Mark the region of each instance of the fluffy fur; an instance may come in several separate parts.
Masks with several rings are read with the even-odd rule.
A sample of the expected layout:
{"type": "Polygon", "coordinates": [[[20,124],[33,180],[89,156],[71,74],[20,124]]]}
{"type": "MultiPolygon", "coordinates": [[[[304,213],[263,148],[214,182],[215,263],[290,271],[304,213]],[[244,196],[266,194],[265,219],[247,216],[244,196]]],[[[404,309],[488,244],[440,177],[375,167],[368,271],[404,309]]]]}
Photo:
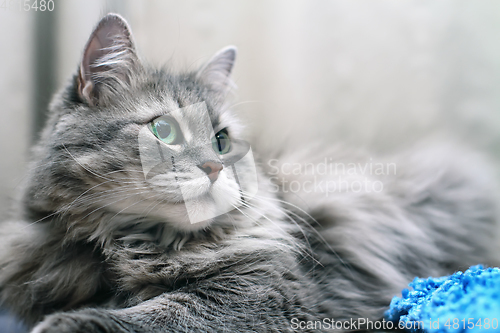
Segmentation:
{"type": "MultiPolygon", "coordinates": [[[[99,24],[89,40],[78,73],[54,99],[45,129],[33,152],[33,159],[18,220],[7,222],[1,227],[0,294],[1,302],[33,328],[33,332],[230,332],[293,331],[292,321],[311,321],[333,318],[339,321],[360,318],[381,319],[391,299],[415,276],[444,275],[473,264],[492,262],[493,233],[496,216],[492,186],[477,157],[448,147],[386,159],[397,166],[396,172],[364,175],[336,170],[326,174],[307,171],[305,165],[318,165],[328,158],[327,163],[366,163],[370,157],[340,148],[307,148],[287,154],[287,149],[272,162],[260,156],[258,168],[259,189],[254,198],[241,198],[233,212],[190,225],[184,206],[172,189],[174,182],[166,174],[162,184],[144,180],[137,141],[140,129],[153,119],[170,110],[205,101],[214,130],[226,128],[232,138],[240,138],[241,128],[225,101],[235,54],[234,48],[224,49],[198,72],[177,74],[149,68],[137,59],[129,28],[123,18],[109,14],[99,24]],[[383,191],[354,191],[342,182],[363,181],[367,178],[383,183],[383,191]],[[322,182],[337,185],[337,191],[312,190],[292,191],[291,183],[322,182]],[[286,165],[303,165],[304,169],[288,173],[286,165]]],[[[231,194],[231,181],[220,179],[210,185],[205,177],[198,190],[231,194]]],[[[186,177],[205,175],[195,164],[204,152],[194,151],[184,166],[186,177]]],[[[188,137],[190,125],[197,119],[187,119],[182,125],[188,137]]],[[[209,209],[208,204],[200,203],[200,209],[209,209]]]]}

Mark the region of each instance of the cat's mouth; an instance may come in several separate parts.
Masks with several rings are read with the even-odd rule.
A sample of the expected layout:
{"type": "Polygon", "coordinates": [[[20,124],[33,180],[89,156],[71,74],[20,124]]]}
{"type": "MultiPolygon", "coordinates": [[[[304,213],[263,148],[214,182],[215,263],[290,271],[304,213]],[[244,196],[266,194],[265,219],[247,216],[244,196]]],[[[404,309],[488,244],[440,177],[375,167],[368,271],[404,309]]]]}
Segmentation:
{"type": "Polygon", "coordinates": [[[239,165],[238,167],[231,165],[227,168],[227,164],[218,172],[217,179],[211,179],[206,171],[202,170],[198,170],[198,174],[193,178],[193,169],[188,172],[180,172],[178,169],[176,173],[169,172],[159,173],[160,168],[151,170],[150,172],[158,172],[155,176],[148,179],[148,183],[154,187],[157,191],[163,193],[163,199],[184,212],[183,216],[179,216],[179,223],[186,222],[186,216],[191,224],[213,219],[219,216],[230,212],[245,204],[244,196],[248,195],[255,192],[256,185],[252,187],[253,184],[257,184],[256,177],[250,177],[255,173],[251,166],[253,165],[239,165]],[[199,172],[204,171],[202,176],[199,172]]]}
{"type": "Polygon", "coordinates": [[[228,213],[240,205],[241,193],[239,186],[234,182],[232,182],[228,179],[221,179],[213,183],[209,182],[200,192],[199,188],[196,194],[191,196],[184,195],[183,205],[184,204],[191,224],[215,218],[218,216],[228,213]]]}

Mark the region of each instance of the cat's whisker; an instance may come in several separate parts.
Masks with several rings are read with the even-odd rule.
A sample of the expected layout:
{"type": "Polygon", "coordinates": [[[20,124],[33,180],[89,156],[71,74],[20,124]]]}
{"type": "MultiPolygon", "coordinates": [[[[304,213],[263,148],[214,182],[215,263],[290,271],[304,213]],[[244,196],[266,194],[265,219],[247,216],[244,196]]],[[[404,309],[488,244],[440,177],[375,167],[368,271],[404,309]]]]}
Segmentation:
{"type": "Polygon", "coordinates": [[[238,230],[237,229],[236,220],[231,214],[226,214],[226,215],[231,221],[232,226],[233,224],[234,231],[238,230]]]}
{"type": "MultiPolygon", "coordinates": [[[[126,169],[122,169],[120,170],[114,170],[103,174],[103,175],[108,176],[112,174],[118,173],[121,172],[126,172],[135,173],[133,172],[143,175],[144,173],[144,171],[142,170],[136,170],[126,169]]],[[[135,178],[131,178],[129,179],[133,179],[135,178]]]]}
{"type": "Polygon", "coordinates": [[[244,101],[235,103],[228,106],[228,109],[232,109],[238,106],[246,104],[254,103],[258,103],[265,104],[265,102],[258,100],[251,100],[249,101],[244,101]]]}
{"type": "MultiPolygon", "coordinates": [[[[111,202],[93,210],[81,218],[78,222],[80,222],[86,219],[87,218],[91,215],[102,209],[115,204],[121,201],[126,200],[136,195],[144,193],[146,193],[149,191],[144,191],[137,193],[133,193],[127,196],[124,196],[122,197],[118,200],[111,202]]],[[[72,223],[75,224],[77,223],[72,223]]]]}
{"type": "MultiPolygon", "coordinates": [[[[100,186],[110,183],[110,181],[105,181],[93,186],[80,194],[77,198],[72,201],[64,211],[65,212],[69,211],[69,210],[73,205],[74,204],[78,202],[80,198],[84,197],[85,195],[86,194],[91,191],[100,186]]],[[[97,194],[101,194],[107,191],[102,191],[97,194]]],[[[85,197],[88,198],[92,196],[90,196],[85,197]]],[[[108,191],[112,191],[113,190],[108,190],[108,191]]]]}
{"type": "Polygon", "coordinates": [[[98,202],[108,198],[116,196],[119,194],[130,191],[131,189],[138,190],[137,186],[128,185],[130,186],[123,186],[118,189],[111,189],[99,192],[84,196],[81,196],[73,201],[68,207],[62,207],[65,209],[58,211],[63,214],[63,215],[70,212],[70,208],[77,203],[80,206],[87,205],[85,206],[90,206],[98,202]]]}
{"type": "MultiPolygon", "coordinates": [[[[161,195],[163,194],[159,193],[146,198],[145,198],[130,205],[122,209],[113,215],[109,220],[109,222],[122,213],[128,209],[140,203],[145,201],[150,200],[153,198],[161,197],[161,195]]],[[[149,214],[144,214],[144,216],[147,216],[149,214]]]]}
{"type": "Polygon", "coordinates": [[[58,210],[46,216],[28,224],[24,226],[23,226],[21,230],[25,229],[31,226],[39,223],[56,216],[62,217],[67,214],[67,209],[66,211],[60,210],[58,210]]]}
{"type": "MultiPolygon", "coordinates": [[[[284,228],[268,217],[257,209],[249,205],[248,203],[240,202],[241,206],[243,206],[256,212],[260,214],[259,215],[282,231],[285,234],[287,234],[287,231],[283,229],[284,228]]],[[[259,223],[259,221],[252,217],[244,213],[243,212],[237,205],[233,205],[233,207],[250,219],[257,223],[259,223]]],[[[298,243],[294,242],[293,243],[295,246],[299,245],[298,248],[303,248],[298,243]]]]}
{"type": "MultiPolygon", "coordinates": [[[[299,247],[301,253],[306,255],[307,256],[317,264],[321,266],[324,266],[317,259],[312,256],[312,248],[311,248],[309,243],[307,242],[308,247],[308,251],[303,251],[303,246],[298,243],[299,242],[294,242],[294,245],[299,247]]],[[[273,221],[273,220],[262,214],[261,216],[280,229],[286,234],[288,233],[287,231],[282,228],[279,224],[273,221]]],[[[247,203],[242,202],[241,205],[249,209],[251,209],[257,212],[259,212],[258,210],[247,203]]],[[[307,237],[300,226],[294,221],[292,220],[299,229],[303,234],[307,241],[307,237]]],[[[232,207],[234,207],[243,214],[242,210],[240,210],[236,205],[232,207]]],[[[257,222],[256,220],[253,221],[257,222]]]]}
{"type": "MultiPolygon", "coordinates": [[[[287,216],[290,221],[295,224],[302,234],[306,242],[309,249],[311,249],[309,241],[307,236],[305,232],[301,226],[286,212],[286,210],[281,209],[281,212],[286,216],[287,216]]],[[[241,204],[247,207],[251,207],[251,202],[247,201],[244,202],[242,201],[241,200],[241,204]]],[[[258,200],[262,200],[257,196],[253,197],[258,200]]],[[[242,190],[242,194],[248,194],[243,191],[242,190]]],[[[253,208],[257,209],[259,207],[254,206],[253,208]]]]}
{"type": "Polygon", "coordinates": [[[34,225],[44,221],[45,220],[57,215],[59,213],[56,211],[46,216],[28,224],[22,227],[21,230],[24,230],[34,225]]]}
{"type": "Polygon", "coordinates": [[[78,161],[73,155],[67,148],[63,142],[62,146],[63,146],[65,150],[76,163],[85,170],[97,177],[112,181],[112,180],[100,175],[97,173],[89,169],[78,161]]]}
{"type": "MultiPolygon", "coordinates": [[[[260,197],[265,199],[267,200],[271,200],[280,203],[288,205],[296,209],[305,215],[306,215],[306,217],[320,226],[322,225],[311,215],[306,211],[298,206],[291,203],[287,201],[283,200],[277,198],[260,196],[260,197]]],[[[259,195],[256,195],[256,197],[259,197],[259,195]]]]}
{"type": "MultiPolygon", "coordinates": [[[[311,230],[315,235],[328,249],[331,253],[337,257],[342,265],[350,270],[352,269],[351,265],[345,262],[339,254],[334,250],[330,244],[317,229],[310,224],[306,219],[300,216],[296,213],[292,211],[286,209],[282,207],[279,208],[283,211],[287,211],[291,213],[308,227],[308,230],[311,230]]],[[[277,201],[284,204],[287,204],[299,210],[314,221],[320,226],[322,226],[312,216],[299,207],[283,200],[255,195],[254,198],[261,200],[272,200],[277,201]]],[[[291,217],[290,221],[296,224],[300,228],[296,221],[291,217]]],[[[301,228],[301,230],[307,241],[307,238],[301,228]]],[[[241,192],[245,195],[249,194],[243,191],[241,192]]]]}
{"type": "MultiPolygon", "coordinates": [[[[289,221],[296,225],[300,232],[303,236],[303,238],[306,243],[308,250],[309,248],[310,253],[314,253],[313,252],[308,236],[304,230],[304,228],[289,214],[293,212],[289,212],[285,209],[281,209],[282,213],[287,217],[289,221]]],[[[303,218],[302,220],[306,223],[307,223],[303,218]]],[[[297,214],[296,217],[298,217],[300,218],[297,214]]],[[[305,224],[308,226],[310,225],[305,224]]]]}
{"type": "Polygon", "coordinates": [[[103,178],[103,179],[121,184],[134,183],[138,180],[136,180],[132,178],[131,179],[136,181],[132,182],[128,182],[116,179],[111,179],[92,170],[80,163],[67,148],[64,144],[62,144],[65,150],[76,163],[85,170],[95,176],[99,178],[103,178]]]}
{"type": "Polygon", "coordinates": [[[155,204],[146,212],[145,213],[143,212],[144,215],[147,216],[159,205],[163,203],[165,200],[164,196],[160,195],[161,200],[155,199],[155,201],[149,205],[155,204]]]}
{"type": "Polygon", "coordinates": [[[145,186],[138,186],[134,184],[130,184],[128,185],[124,185],[117,188],[112,188],[105,190],[93,193],[83,196],[79,199],[77,200],[87,199],[91,199],[95,197],[109,193],[118,193],[136,190],[144,190],[149,189],[145,186]]]}
{"type": "MultiPolygon", "coordinates": [[[[279,208],[285,213],[287,211],[292,214],[303,223],[314,233],[315,237],[319,239],[328,249],[331,253],[337,257],[342,265],[350,270],[352,269],[351,265],[345,262],[339,254],[337,253],[316,228],[315,228],[305,219],[294,212],[286,209],[282,207],[279,208]]],[[[312,254],[312,249],[308,240],[308,238],[302,229],[302,227],[298,224],[296,220],[292,218],[288,215],[290,221],[296,225],[301,231],[308,245],[308,247],[312,254]]],[[[262,197],[264,196],[255,195],[254,198],[260,200],[265,200],[272,199],[274,198],[262,197]]],[[[283,203],[288,203],[282,200],[274,199],[283,203]]],[[[299,209],[301,209],[293,204],[289,204],[299,209]]],[[[242,191],[243,194],[245,195],[249,194],[242,191]]]]}

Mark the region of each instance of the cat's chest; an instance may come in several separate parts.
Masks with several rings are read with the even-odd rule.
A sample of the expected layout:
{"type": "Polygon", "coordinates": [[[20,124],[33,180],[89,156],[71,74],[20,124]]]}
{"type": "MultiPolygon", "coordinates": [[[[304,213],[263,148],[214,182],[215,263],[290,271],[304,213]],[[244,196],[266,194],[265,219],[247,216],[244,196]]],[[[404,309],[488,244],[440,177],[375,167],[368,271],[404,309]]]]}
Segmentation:
{"type": "Polygon", "coordinates": [[[217,255],[218,251],[214,248],[193,249],[187,248],[181,250],[165,249],[154,247],[117,247],[111,252],[108,261],[114,274],[114,280],[115,288],[142,300],[148,299],[163,293],[179,289],[218,273],[225,267],[231,266],[229,258],[222,258],[217,255]]]}
{"type": "Polygon", "coordinates": [[[247,235],[228,239],[224,241],[214,243],[210,242],[200,243],[194,246],[187,245],[180,250],[162,249],[153,246],[131,247],[117,247],[112,251],[108,261],[116,275],[115,279],[116,287],[119,291],[126,293],[139,301],[146,300],[166,292],[175,291],[189,291],[193,289],[211,286],[223,285],[241,277],[243,283],[247,283],[244,277],[251,273],[258,271],[266,276],[281,275],[285,272],[289,273],[291,267],[296,266],[296,255],[290,248],[276,240],[264,239],[247,235]]]}

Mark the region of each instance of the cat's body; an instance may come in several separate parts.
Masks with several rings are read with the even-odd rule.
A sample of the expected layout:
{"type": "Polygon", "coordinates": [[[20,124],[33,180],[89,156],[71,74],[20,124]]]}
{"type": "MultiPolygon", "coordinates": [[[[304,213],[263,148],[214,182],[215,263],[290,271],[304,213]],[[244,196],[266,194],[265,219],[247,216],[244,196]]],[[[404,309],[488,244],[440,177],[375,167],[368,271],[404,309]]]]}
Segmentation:
{"type": "Polygon", "coordinates": [[[488,176],[484,175],[475,157],[448,149],[427,151],[389,160],[397,167],[392,173],[346,174],[303,171],[288,172],[286,166],[324,163],[367,163],[370,157],[356,157],[349,151],[334,149],[323,151],[304,147],[303,153],[282,154],[273,164],[261,159],[257,164],[258,192],[251,195],[242,191],[222,157],[224,168],[220,169],[211,150],[191,150],[190,142],[197,139],[200,114],[172,113],[185,140],[171,149],[184,149],[183,162],[174,165],[175,179],[159,171],[148,181],[137,142],[142,129],[171,111],[204,101],[214,132],[238,138],[240,128],[223,102],[234,58],[234,48],[221,51],[200,72],[176,75],[143,67],[135,55],[128,28],[119,16],[106,16],[89,40],[79,73],[52,104],[50,118],[35,152],[23,202],[23,217],[1,226],[0,293],[2,303],[32,326],[41,320],[33,332],[238,332],[287,331],[304,326],[304,322],[333,318],[338,321],[361,318],[380,319],[390,300],[415,276],[443,275],[476,263],[491,263],[496,213],[488,176]],[[216,201],[230,202],[236,209],[192,224],[192,212],[182,203],[192,200],[197,215],[215,211],[208,202],[190,194],[195,188],[210,194],[216,201]],[[383,183],[383,190],[339,190],[343,183],[367,180],[383,183]],[[321,183],[337,184],[337,190],[292,190],[291,185],[321,183]],[[168,186],[185,183],[184,199],[168,186]]]}

